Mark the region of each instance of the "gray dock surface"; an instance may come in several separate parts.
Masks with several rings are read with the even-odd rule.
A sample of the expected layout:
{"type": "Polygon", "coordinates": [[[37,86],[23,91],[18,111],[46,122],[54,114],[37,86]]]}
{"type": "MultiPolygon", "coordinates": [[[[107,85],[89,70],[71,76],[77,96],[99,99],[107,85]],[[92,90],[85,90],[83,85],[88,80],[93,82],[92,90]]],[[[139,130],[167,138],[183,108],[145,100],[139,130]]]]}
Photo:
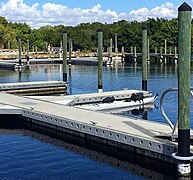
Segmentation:
{"type": "MultiPolygon", "coordinates": [[[[39,99],[34,99],[26,97],[17,96],[0,92],[0,103],[3,104],[13,106],[22,110],[22,116],[26,118],[31,119],[35,122],[39,122],[42,126],[44,124],[50,127],[59,127],[60,130],[65,129],[73,131],[77,133],[83,134],[87,134],[97,138],[103,139],[103,143],[108,140],[141,149],[147,151],[146,154],[152,156],[152,152],[166,156],[171,158],[171,154],[176,151],[177,145],[176,143],[166,139],[161,139],[156,136],[168,136],[171,132],[169,125],[148,121],[135,119],[97,112],[81,109],[73,107],[69,107],[64,105],[39,99]]],[[[153,155],[154,159],[158,155],[153,155]]]]}

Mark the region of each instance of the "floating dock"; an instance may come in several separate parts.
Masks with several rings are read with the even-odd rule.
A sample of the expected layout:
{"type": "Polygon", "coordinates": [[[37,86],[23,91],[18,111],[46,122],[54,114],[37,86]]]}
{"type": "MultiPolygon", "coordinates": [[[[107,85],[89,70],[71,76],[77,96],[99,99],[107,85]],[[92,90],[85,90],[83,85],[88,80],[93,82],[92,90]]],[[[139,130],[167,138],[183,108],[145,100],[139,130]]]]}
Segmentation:
{"type": "MultiPolygon", "coordinates": [[[[0,103],[6,105],[12,106],[21,110],[21,117],[30,122],[59,131],[65,132],[75,136],[79,136],[87,139],[118,148],[144,155],[157,159],[169,162],[175,162],[171,155],[172,153],[177,151],[177,143],[168,139],[160,138],[161,137],[169,137],[171,133],[171,130],[169,126],[165,124],[149,121],[117,116],[118,115],[109,114],[76,108],[77,107],[63,105],[58,103],[59,100],[64,100],[63,97],[53,97],[49,99],[44,98],[40,99],[32,99],[32,97],[23,97],[0,92],[0,103]]],[[[114,91],[116,92],[99,93],[95,94],[79,95],[73,96],[86,101],[86,97],[89,99],[101,98],[101,96],[106,97],[110,95],[117,96],[121,98],[128,95],[128,91],[114,91]]],[[[73,100],[72,97],[65,96],[73,100]]]]}
{"type": "Polygon", "coordinates": [[[13,94],[26,95],[30,95],[55,94],[59,94],[57,93],[63,94],[61,93],[66,93],[67,87],[66,83],[62,81],[40,81],[36,82],[26,82],[12,83],[8,83],[0,84],[0,90],[1,92],[5,92],[13,94]]]}

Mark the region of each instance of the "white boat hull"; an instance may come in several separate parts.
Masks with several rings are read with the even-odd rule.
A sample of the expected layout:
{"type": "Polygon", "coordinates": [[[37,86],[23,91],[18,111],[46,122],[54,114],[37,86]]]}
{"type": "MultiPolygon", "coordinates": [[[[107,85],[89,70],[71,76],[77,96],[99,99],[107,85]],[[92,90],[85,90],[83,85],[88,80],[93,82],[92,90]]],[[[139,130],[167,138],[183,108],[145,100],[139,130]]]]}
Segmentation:
{"type": "Polygon", "coordinates": [[[145,99],[138,101],[140,100],[135,101],[131,100],[130,102],[119,101],[115,101],[110,103],[96,103],[92,104],[76,105],[75,107],[83,109],[85,109],[97,111],[111,109],[122,108],[127,107],[131,107],[143,105],[153,103],[157,97],[158,96],[152,96],[154,97],[150,97],[144,98],[145,99]]]}

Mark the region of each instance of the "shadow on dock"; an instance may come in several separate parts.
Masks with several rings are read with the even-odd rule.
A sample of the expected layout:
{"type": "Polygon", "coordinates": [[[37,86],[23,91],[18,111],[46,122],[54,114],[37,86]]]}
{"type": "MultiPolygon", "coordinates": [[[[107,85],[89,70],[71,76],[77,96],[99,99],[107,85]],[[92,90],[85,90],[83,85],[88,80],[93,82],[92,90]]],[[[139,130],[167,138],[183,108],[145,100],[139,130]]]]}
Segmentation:
{"type": "Polygon", "coordinates": [[[165,162],[155,160],[141,155],[137,155],[136,153],[130,153],[125,151],[118,148],[110,147],[103,144],[97,143],[84,138],[82,138],[72,135],[51,129],[38,125],[28,122],[24,121],[20,118],[15,116],[11,116],[1,115],[0,118],[1,119],[0,124],[0,134],[21,134],[26,135],[44,142],[52,144],[56,146],[62,147],[67,150],[74,152],[81,155],[86,156],[100,162],[109,164],[113,167],[119,168],[127,171],[133,174],[144,177],[144,178],[156,180],[160,179],[169,179],[167,180],[177,179],[177,175],[176,166],[165,162]]]}

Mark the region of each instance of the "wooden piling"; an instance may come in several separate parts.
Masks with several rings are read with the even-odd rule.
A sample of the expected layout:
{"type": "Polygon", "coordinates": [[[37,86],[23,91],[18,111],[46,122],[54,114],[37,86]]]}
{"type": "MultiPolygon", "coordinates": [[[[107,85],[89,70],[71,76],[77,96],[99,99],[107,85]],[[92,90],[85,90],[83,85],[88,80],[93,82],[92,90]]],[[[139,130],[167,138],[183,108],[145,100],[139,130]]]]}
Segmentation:
{"type": "Polygon", "coordinates": [[[157,54],[157,47],[155,47],[155,54],[157,54]]]}
{"type": "Polygon", "coordinates": [[[62,59],[62,50],[63,48],[62,41],[60,41],[60,55],[59,53],[60,59],[62,59]]]}
{"type": "Polygon", "coordinates": [[[150,55],[149,52],[150,54],[149,49],[149,37],[147,40],[147,61],[150,61],[150,55]]]}
{"type": "Polygon", "coordinates": [[[122,62],[124,62],[125,54],[124,53],[125,49],[123,45],[121,49],[122,55],[122,62]]]}
{"type": "Polygon", "coordinates": [[[131,54],[133,54],[133,46],[131,46],[131,54]]]}
{"type": "Polygon", "coordinates": [[[144,27],[142,29],[142,90],[148,91],[147,90],[147,55],[148,57],[147,49],[148,51],[147,44],[148,46],[147,41],[147,29],[148,28],[144,27]]]}
{"type": "Polygon", "coordinates": [[[163,55],[163,47],[161,45],[160,50],[160,63],[162,63],[163,55]]]}
{"type": "Polygon", "coordinates": [[[118,46],[117,33],[115,35],[115,52],[117,56],[118,50],[118,46]]]}
{"type": "Polygon", "coordinates": [[[192,9],[187,3],[183,3],[178,9],[178,65],[178,119],[178,155],[173,157],[179,160],[180,160],[178,164],[178,171],[180,175],[185,176],[190,174],[191,170],[189,161],[187,161],[187,158],[190,157],[190,70],[191,48],[191,13],[192,9]]]}
{"type": "Polygon", "coordinates": [[[71,44],[72,46],[72,41],[70,37],[69,40],[69,68],[71,68],[71,59],[72,49],[71,44]]]}
{"type": "Polygon", "coordinates": [[[165,58],[164,59],[166,65],[167,62],[167,57],[166,59],[167,49],[167,40],[165,38],[164,49],[165,58]]]}
{"type": "Polygon", "coordinates": [[[8,49],[12,48],[10,46],[10,41],[8,41],[8,49]]]}
{"type": "Polygon", "coordinates": [[[27,39],[27,56],[26,57],[27,63],[29,66],[29,39],[27,39]]]}
{"type": "Polygon", "coordinates": [[[37,55],[38,50],[37,46],[35,46],[35,52],[37,55]]]}
{"type": "Polygon", "coordinates": [[[21,66],[21,58],[22,50],[21,39],[19,37],[19,66],[21,66]]]}
{"type": "Polygon", "coordinates": [[[63,33],[63,81],[67,82],[67,33],[65,33],[67,32],[63,33]]]}
{"type": "Polygon", "coordinates": [[[112,37],[110,40],[109,53],[109,62],[112,63],[112,37]]]}
{"type": "Polygon", "coordinates": [[[102,30],[99,29],[97,32],[98,32],[98,92],[103,92],[102,78],[103,64],[103,57],[102,53],[103,47],[103,34],[102,30]]]}
{"type": "Polygon", "coordinates": [[[134,48],[134,62],[136,63],[137,62],[137,58],[136,45],[134,48]]]}

